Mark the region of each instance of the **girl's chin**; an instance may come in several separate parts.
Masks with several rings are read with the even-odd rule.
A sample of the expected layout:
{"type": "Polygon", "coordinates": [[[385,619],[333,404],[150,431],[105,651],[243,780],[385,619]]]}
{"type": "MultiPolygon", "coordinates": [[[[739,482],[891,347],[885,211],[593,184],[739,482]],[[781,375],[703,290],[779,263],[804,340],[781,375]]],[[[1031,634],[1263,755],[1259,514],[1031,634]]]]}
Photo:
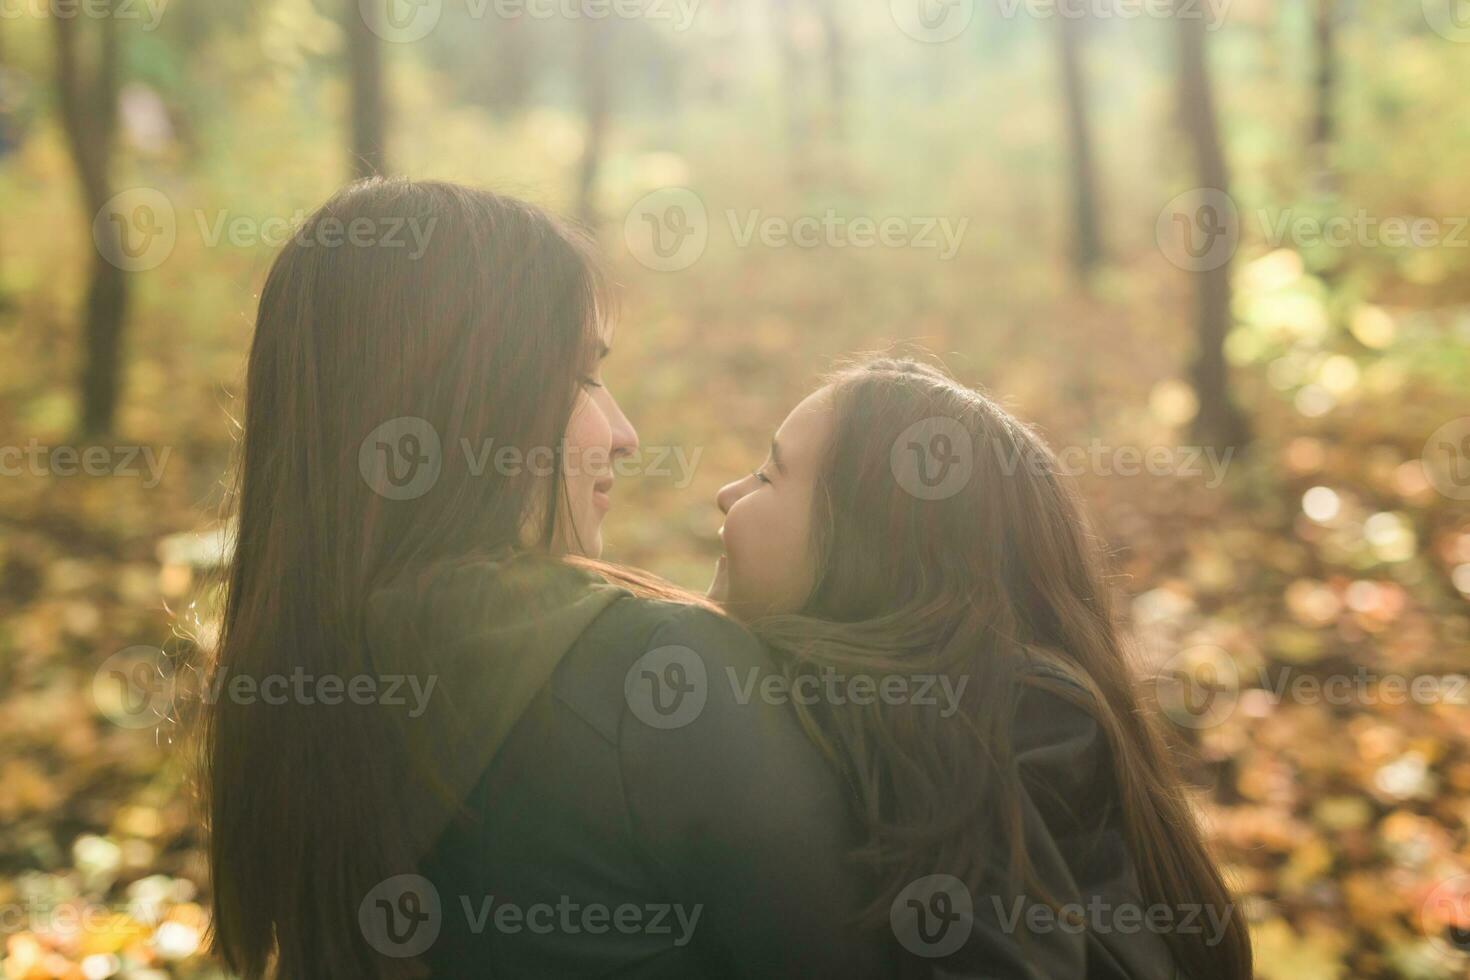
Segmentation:
{"type": "Polygon", "coordinates": [[[707,591],[707,597],[713,601],[722,604],[728,599],[728,582],[727,559],[722,554],[717,561],[713,579],[707,591]]]}

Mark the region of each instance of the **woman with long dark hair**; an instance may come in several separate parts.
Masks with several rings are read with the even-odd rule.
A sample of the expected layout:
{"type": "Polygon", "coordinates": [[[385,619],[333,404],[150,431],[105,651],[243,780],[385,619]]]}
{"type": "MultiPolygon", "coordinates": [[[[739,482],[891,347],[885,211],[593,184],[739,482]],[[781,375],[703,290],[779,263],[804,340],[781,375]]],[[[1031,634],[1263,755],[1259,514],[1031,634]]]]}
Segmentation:
{"type": "Polygon", "coordinates": [[[875,881],[867,916],[889,924],[912,953],[952,974],[997,977],[1173,978],[1247,980],[1252,954],[1245,924],[1204,844],[1167,749],[1140,703],[1092,532],[1052,453],[1035,433],[991,400],[924,362],[877,357],[839,372],[794,410],[780,427],[764,465],[720,492],[725,549],[711,593],[776,649],[802,721],[847,779],[866,834],[856,854],[875,881]]]}
{"type": "Polygon", "coordinates": [[[584,240],[535,206],[444,183],[374,180],[349,187],[322,206],[277,257],[262,291],[246,381],[237,536],[203,736],[216,949],[240,975],[306,979],[435,976],[857,976],[882,969],[883,954],[847,925],[863,894],[845,854],[857,842],[839,781],[788,710],[690,675],[773,671],[760,644],[733,622],[649,579],[598,564],[601,519],[612,502],[614,461],[636,449],[637,438],[599,373],[613,338],[607,290],[584,240]]]}

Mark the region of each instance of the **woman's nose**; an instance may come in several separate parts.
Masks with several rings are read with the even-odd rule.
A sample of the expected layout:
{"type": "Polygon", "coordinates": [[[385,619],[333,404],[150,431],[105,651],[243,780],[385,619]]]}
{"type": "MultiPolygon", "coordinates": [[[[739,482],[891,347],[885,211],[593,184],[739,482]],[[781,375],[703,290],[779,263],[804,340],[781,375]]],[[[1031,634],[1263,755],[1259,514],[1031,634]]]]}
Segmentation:
{"type": "Polygon", "coordinates": [[[745,486],[750,478],[746,477],[728,484],[721,488],[716,497],[717,506],[723,514],[728,514],[733,504],[743,497],[747,491],[745,486]]]}
{"type": "Polygon", "coordinates": [[[623,412],[619,404],[609,396],[609,404],[611,408],[609,421],[611,428],[611,457],[616,458],[635,455],[639,447],[639,437],[632,423],[623,412]]]}

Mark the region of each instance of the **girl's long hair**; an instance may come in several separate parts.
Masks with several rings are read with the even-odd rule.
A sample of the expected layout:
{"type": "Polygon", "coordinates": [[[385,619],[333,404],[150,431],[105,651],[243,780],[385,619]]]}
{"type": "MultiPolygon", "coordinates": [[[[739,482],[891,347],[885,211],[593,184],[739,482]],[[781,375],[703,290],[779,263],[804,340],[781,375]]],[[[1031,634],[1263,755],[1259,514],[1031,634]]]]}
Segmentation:
{"type": "MultiPolygon", "coordinates": [[[[835,422],[816,497],[813,544],[818,572],[811,594],[797,613],[756,621],[754,630],[776,649],[791,680],[829,670],[841,676],[921,673],[948,677],[954,690],[966,677],[960,711],[948,718],[916,704],[797,704],[808,731],[848,775],[860,800],[869,836],[859,855],[882,884],[868,915],[885,920],[891,903],[908,883],[934,873],[953,874],[975,891],[999,879],[1018,883],[1030,896],[1051,900],[1027,858],[1023,835],[1022,784],[1012,749],[1013,714],[1024,685],[1037,685],[1085,710],[1105,736],[1120,796],[1124,836],[1137,866],[1145,902],[1178,909],[1195,904],[1233,913],[1230,893],[1206,847],[1165,742],[1140,704],[1096,544],[1077,498],[1042,439],[994,402],[926,363],[877,357],[839,372],[829,379],[835,422]],[[1073,683],[1052,680],[1025,665],[1038,656],[1073,683]]],[[[1240,917],[1231,913],[1223,942],[1209,946],[1201,936],[1170,933],[1166,938],[1188,977],[1242,980],[1252,975],[1249,937],[1240,917]]]]}
{"type": "MultiPolygon", "coordinates": [[[[578,233],[526,203],[447,183],[375,179],[347,187],[322,206],[276,258],[263,289],[248,366],[237,497],[238,525],[217,659],[208,678],[374,674],[365,628],[367,596],[403,569],[421,563],[530,547],[550,549],[564,499],[557,451],[582,383],[597,358],[606,294],[591,247],[578,233]],[[493,466],[494,453],[507,446],[526,454],[544,446],[554,469],[550,480],[531,466],[493,466]]],[[[202,761],[214,898],[214,946],[231,968],[246,977],[380,977],[413,971],[412,965],[375,955],[358,924],[358,905],[375,884],[415,867],[420,829],[409,825],[406,802],[420,769],[397,713],[369,705],[269,704],[232,699],[227,685],[203,715],[202,761]]]]}

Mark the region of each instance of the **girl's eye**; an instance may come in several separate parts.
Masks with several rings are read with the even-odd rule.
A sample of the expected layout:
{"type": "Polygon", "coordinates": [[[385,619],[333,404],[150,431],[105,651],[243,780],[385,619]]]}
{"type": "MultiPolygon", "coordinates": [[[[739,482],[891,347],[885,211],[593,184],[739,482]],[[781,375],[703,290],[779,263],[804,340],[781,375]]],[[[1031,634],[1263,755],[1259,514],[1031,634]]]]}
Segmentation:
{"type": "Polygon", "coordinates": [[[772,481],[759,470],[757,470],[752,475],[761,483],[769,485],[772,481]]]}
{"type": "Polygon", "coordinates": [[[605,386],[600,382],[589,376],[582,379],[582,384],[595,388],[601,388],[605,386]]]}

